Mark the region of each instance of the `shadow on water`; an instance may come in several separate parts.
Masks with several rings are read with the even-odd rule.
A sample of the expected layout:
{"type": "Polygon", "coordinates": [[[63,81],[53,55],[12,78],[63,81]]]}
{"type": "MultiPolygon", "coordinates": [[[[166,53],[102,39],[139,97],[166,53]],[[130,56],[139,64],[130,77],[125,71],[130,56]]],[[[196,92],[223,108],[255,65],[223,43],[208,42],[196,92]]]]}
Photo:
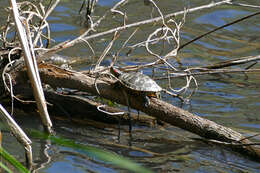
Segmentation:
{"type": "MultiPolygon", "coordinates": [[[[238,154],[217,146],[213,146],[191,139],[197,136],[173,127],[166,127],[161,129],[155,128],[134,126],[132,148],[127,147],[128,141],[127,127],[121,132],[121,144],[117,144],[117,130],[113,128],[98,129],[90,126],[76,124],[60,120],[54,120],[55,128],[58,136],[73,140],[77,143],[92,146],[109,151],[130,159],[157,172],[259,172],[260,164],[250,160],[238,154]]],[[[225,126],[230,127],[248,136],[260,132],[260,120],[259,116],[260,92],[259,87],[260,79],[258,74],[233,74],[231,75],[212,75],[196,77],[200,87],[190,101],[191,106],[187,106],[191,112],[214,121],[225,126]]],[[[259,21],[255,17],[220,30],[188,46],[181,51],[178,56],[181,60],[183,66],[202,66],[233,58],[259,54],[260,38],[257,34],[260,29],[259,21]]],[[[51,143],[44,139],[33,137],[33,144],[34,158],[41,163],[47,160],[42,151],[48,146],[46,151],[51,158],[39,172],[81,172],[125,172],[119,168],[108,162],[98,161],[80,150],[51,143]]],[[[185,43],[196,36],[250,13],[257,9],[226,5],[193,13],[187,15],[186,22],[182,30],[181,42],[185,43]]],[[[80,25],[78,12],[82,1],[70,1],[62,1],[49,19],[52,31],[52,37],[56,43],[75,38],[84,30],[80,25]]],[[[74,68],[85,69],[92,62],[96,60],[87,45],[78,45],[61,52],[61,54],[86,58],[86,62],[74,68]]],[[[151,8],[143,5],[143,1],[133,1],[128,9],[129,23],[140,19],[150,18],[151,8]]],[[[131,53],[130,57],[125,56],[127,50],[121,52],[119,63],[129,65],[150,62],[152,57],[148,56],[145,50],[141,48],[131,53]]],[[[23,160],[23,149],[18,146],[14,138],[10,136],[8,132],[3,130],[3,144],[18,160],[23,160]]],[[[40,123],[36,116],[21,114],[16,118],[20,125],[28,131],[35,129],[41,130],[40,123]]],[[[183,10],[183,1],[163,0],[157,5],[167,13],[183,10]]],[[[97,56],[103,52],[104,48],[110,40],[110,35],[90,41],[94,45],[97,56]]],[[[99,16],[116,1],[100,0],[94,16],[99,16]]],[[[135,43],[142,39],[152,32],[148,27],[142,27],[136,36],[135,43]]],[[[103,23],[100,30],[105,30],[112,27],[109,25],[121,25],[115,18],[103,23]]],[[[115,44],[111,52],[117,50],[129,35],[121,37],[115,44]]],[[[185,5],[194,6],[205,4],[212,1],[185,2],[185,5]]],[[[164,95],[162,98],[175,105],[181,105],[177,100],[164,95]]],[[[183,79],[175,79],[173,86],[178,87],[183,83],[183,79]]],[[[250,2],[260,6],[258,0],[250,2]]],[[[255,141],[260,142],[260,137],[255,137],[255,141]]],[[[149,74],[152,72],[148,70],[144,72],[149,74]]],[[[109,58],[104,61],[110,63],[109,58]]]]}

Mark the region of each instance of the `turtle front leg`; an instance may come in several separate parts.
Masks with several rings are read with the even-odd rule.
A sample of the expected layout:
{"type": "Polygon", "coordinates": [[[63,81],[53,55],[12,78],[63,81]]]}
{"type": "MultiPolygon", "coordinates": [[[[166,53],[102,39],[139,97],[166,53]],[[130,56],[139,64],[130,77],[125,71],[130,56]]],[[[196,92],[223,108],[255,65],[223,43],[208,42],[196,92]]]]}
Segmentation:
{"type": "Polygon", "coordinates": [[[142,93],[143,97],[143,102],[145,107],[148,107],[150,104],[150,97],[154,97],[160,99],[161,99],[161,97],[160,92],[156,92],[158,93],[147,93],[149,94],[145,93],[142,93]]]}
{"type": "Polygon", "coordinates": [[[129,138],[130,136],[129,144],[131,147],[132,135],[132,120],[131,115],[130,104],[130,100],[125,90],[123,90],[123,93],[125,97],[128,109],[128,113],[126,114],[128,114],[129,122],[129,138]]]}
{"type": "Polygon", "coordinates": [[[146,95],[144,95],[143,100],[144,106],[147,107],[150,105],[150,100],[148,96],[146,95]]]}

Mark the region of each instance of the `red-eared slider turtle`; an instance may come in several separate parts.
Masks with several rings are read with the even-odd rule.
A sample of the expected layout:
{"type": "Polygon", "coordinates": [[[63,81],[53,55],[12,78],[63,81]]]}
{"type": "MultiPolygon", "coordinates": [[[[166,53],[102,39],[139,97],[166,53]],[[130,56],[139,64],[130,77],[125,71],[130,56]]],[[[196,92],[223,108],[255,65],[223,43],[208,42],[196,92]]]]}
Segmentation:
{"type": "MultiPolygon", "coordinates": [[[[149,97],[156,97],[158,98],[162,89],[157,83],[148,76],[143,74],[139,72],[134,72],[124,73],[120,71],[117,67],[111,67],[110,71],[118,80],[117,84],[120,84],[120,86],[124,87],[129,94],[138,95],[139,95],[143,96],[144,102],[144,106],[148,106],[150,102],[149,101],[149,97]]],[[[130,139],[132,139],[131,131],[132,127],[129,104],[130,101],[129,98],[126,98],[127,103],[128,107],[129,127],[129,131],[130,139]]],[[[119,130],[118,139],[120,139],[120,120],[119,123],[119,130]]],[[[124,89],[124,93],[125,95],[125,91],[124,89]]]]}
{"type": "Polygon", "coordinates": [[[122,86],[129,90],[129,92],[134,94],[143,95],[144,97],[144,105],[147,106],[149,105],[149,98],[147,97],[154,97],[159,98],[162,88],[152,79],[148,76],[139,72],[134,72],[124,73],[117,69],[119,68],[116,67],[111,67],[111,72],[119,81],[122,86]]]}

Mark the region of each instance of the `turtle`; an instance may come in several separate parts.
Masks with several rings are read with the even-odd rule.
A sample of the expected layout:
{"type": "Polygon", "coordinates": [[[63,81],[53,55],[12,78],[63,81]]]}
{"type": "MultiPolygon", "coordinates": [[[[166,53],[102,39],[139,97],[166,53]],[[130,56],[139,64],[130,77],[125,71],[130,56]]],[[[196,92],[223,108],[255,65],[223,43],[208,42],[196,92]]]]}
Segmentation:
{"type": "MultiPolygon", "coordinates": [[[[149,97],[154,97],[158,98],[160,97],[160,93],[162,89],[155,81],[148,76],[142,73],[138,72],[133,72],[125,73],[120,71],[119,68],[114,66],[110,68],[110,71],[112,75],[118,79],[118,83],[117,81],[116,84],[120,84],[120,86],[125,87],[123,91],[125,95],[128,108],[129,126],[129,131],[130,139],[132,139],[132,135],[131,133],[132,129],[131,116],[129,104],[130,100],[125,93],[126,90],[129,94],[143,96],[144,102],[144,106],[146,107],[150,104],[149,97]]],[[[118,139],[120,139],[120,120],[119,123],[119,130],[118,139]]],[[[139,116],[139,112],[138,110],[138,114],[139,116]]]]}
{"type": "Polygon", "coordinates": [[[111,67],[110,71],[118,80],[121,85],[122,86],[129,91],[128,93],[136,95],[142,95],[144,98],[144,104],[146,107],[150,104],[149,99],[149,97],[153,97],[160,98],[160,93],[162,90],[162,88],[152,79],[148,76],[142,73],[138,72],[133,72],[125,73],[119,70],[118,67],[111,67]]]}

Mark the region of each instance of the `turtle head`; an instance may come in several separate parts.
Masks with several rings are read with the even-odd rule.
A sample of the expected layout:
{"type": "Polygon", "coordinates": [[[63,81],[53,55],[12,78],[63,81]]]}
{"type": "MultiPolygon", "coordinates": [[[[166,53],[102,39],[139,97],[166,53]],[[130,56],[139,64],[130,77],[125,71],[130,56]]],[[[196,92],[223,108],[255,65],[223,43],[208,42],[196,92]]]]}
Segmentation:
{"type": "Polygon", "coordinates": [[[111,75],[112,73],[115,77],[119,77],[122,73],[119,69],[119,67],[117,66],[112,66],[110,69],[111,75]]]}

